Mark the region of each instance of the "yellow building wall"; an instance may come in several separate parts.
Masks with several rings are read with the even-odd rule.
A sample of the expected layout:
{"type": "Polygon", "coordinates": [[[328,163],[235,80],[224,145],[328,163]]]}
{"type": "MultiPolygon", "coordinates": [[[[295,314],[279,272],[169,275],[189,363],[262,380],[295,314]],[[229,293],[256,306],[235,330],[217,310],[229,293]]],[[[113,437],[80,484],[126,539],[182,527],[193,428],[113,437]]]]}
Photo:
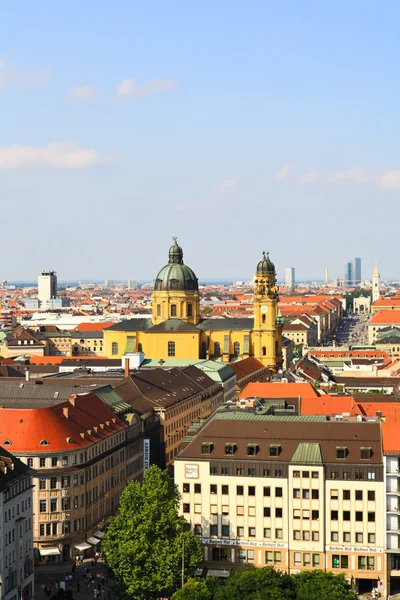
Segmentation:
{"type": "Polygon", "coordinates": [[[146,358],[157,359],[155,358],[166,359],[170,358],[183,359],[198,359],[200,346],[200,332],[174,332],[158,333],[140,332],[140,341],[142,344],[142,349],[146,358]],[[168,356],[168,344],[169,340],[175,342],[175,357],[168,356]]]}
{"type": "Polygon", "coordinates": [[[112,331],[108,331],[104,330],[104,345],[103,355],[110,359],[115,358],[121,358],[125,352],[127,341],[128,335],[131,336],[136,334],[138,339],[138,332],[112,331]],[[112,354],[112,345],[115,341],[118,345],[118,354],[112,354]]]}

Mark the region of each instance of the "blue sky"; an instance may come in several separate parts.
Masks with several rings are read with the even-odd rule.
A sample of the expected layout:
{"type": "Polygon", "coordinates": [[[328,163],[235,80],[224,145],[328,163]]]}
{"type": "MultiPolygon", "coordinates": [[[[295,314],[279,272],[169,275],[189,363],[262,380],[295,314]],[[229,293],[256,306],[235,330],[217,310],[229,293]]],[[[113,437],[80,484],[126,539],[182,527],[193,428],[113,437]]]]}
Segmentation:
{"type": "Polygon", "coordinates": [[[3,3],[0,24],[0,183],[3,258],[0,279],[33,279],[42,268],[56,268],[60,279],[84,278],[151,279],[165,262],[172,235],[177,235],[187,262],[200,277],[250,278],[263,249],[268,249],[281,277],[285,266],[295,266],[298,278],[322,278],[327,265],[332,276],[343,276],[344,263],[356,255],[363,258],[363,276],[370,274],[376,260],[384,277],[398,277],[397,243],[400,202],[399,36],[400,4],[394,1],[280,2],[255,1],[151,2],[90,0],[48,1],[3,3]]]}

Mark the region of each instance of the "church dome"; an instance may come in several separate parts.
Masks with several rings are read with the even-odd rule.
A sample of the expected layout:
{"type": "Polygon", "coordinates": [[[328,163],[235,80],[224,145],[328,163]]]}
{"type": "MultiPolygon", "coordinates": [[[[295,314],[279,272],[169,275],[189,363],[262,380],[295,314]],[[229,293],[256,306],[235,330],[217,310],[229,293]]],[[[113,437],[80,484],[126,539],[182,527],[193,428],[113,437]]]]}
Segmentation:
{"type": "Polygon", "coordinates": [[[173,238],[174,242],[169,251],[169,259],[168,264],[163,267],[156,276],[154,287],[154,291],[198,291],[198,280],[192,269],[183,263],[183,250],[178,244],[176,238],[173,238]]]}
{"type": "Polygon", "coordinates": [[[257,268],[257,275],[262,275],[275,274],[275,266],[272,262],[269,257],[269,253],[265,253],[265,251],[264,250],[262,260],[258,263],[257,268]]]}

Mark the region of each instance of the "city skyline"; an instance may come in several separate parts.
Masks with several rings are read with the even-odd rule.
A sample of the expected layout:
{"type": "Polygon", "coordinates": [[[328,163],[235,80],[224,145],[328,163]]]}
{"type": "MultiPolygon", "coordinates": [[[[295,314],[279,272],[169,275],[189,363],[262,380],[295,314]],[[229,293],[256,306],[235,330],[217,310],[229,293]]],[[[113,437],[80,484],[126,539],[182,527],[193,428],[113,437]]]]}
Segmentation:
{"type": "Polygon", "coordinates": [[[186,255],[200,276],[222,276],[217,248],[228,249],[234,260],[224,261],[223,271],[230,279],[254,271],[253,263],[264,247],[279,260],[279,269],[290,263],[295,252],[298,278],[320,279],[327,264],[332,277],[341,276],[347,256],[361,255],[365,265],[382,264],[384,277],[394,277],[397,270],[395,253],[365,241],[376,238],[376,218],[368,207],[383,203],[391,217],[384,232],[389,239],[396,236],[400,174],[397,147],[399,128],[396,103],[399,87],[397,73],[399,4],[362,6],[361,26],[359,5],[340,2],[329,8],[313,1],[288,7],[255,2],[252,10],[225,2],[196,8],[178,2],[174,9],[159,5],[156,11],[121,0],[111,9],[108,3],[49,3],[9,6],[0,23],[0,98],[3,115],[13,115],[13,119],[3,119],[0,153],[0,180],[3,202],[3,248],[14,246],[12,265],[2,264],[3,279],[32,279],[32,262],[39,268],[51,259],[64,279],[112,277],[119,280],[132,272],[140,280],[157,271],[166,241],[174,233],[184,242],[186,255]],[[45,229],[51,238],[57,225],[57,244],[32,244],[32,232],[45,229]],[[15,229],[20,239],[15,248],[15,229]],[[315,235],[302,236],[306,229],[315,235]]]}

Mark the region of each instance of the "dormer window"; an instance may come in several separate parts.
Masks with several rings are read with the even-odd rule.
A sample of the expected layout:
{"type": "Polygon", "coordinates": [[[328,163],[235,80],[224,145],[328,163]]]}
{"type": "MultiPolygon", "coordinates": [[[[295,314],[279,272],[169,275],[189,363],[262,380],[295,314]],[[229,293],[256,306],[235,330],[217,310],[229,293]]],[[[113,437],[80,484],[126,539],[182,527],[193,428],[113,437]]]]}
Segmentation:
{"type": "Polygon", "coordinates": [[[337,446],[336,449],[336,459],[346,459],[348,452],[348,448],[344,446],[337,446]]]}
{"type": "Polygon", "coordinates": [[[272,457],[278,457],[281,451],[281,445],[279,444],[271,444],[269,448],[269,455],[272,457]]]}
{"type": "Polygon", "coordinates": [[[40,443],[41,446],[45,446],[49,445],[49,442],[46,440],[42,440],[40,443]]]}
{"type": "Polygon", "coordinates": [[[257,444],[252,443],[247,445],[247,455],[250,456],[254,456],[258,453],[259,449],[259,445],[257,444]]]}
{"type": "Polygon", "coordinates": [[[211,442],[203,442],[202,445],[202,454],[211,454],[211,453],[213,449],[213,443],[211,442]]]}
{"type": "Polygon", "coordinates": [[[225,445],[225,455],[234,455],[236,451],[237,448],[236,443],[228,443],[226,444],[225,445]]]}
{"type": "Polygon", "coordinates": [[[9,440],[5,440],[3,443],[3,445],[11,445],[11,441],[9,440]]]}
{"type": "Polygon", "coordinates": [[[363,460],[370,460],[372,457],[372,448],[370,447],[361,447],[360,452],[360,458],[363,460]]]}

